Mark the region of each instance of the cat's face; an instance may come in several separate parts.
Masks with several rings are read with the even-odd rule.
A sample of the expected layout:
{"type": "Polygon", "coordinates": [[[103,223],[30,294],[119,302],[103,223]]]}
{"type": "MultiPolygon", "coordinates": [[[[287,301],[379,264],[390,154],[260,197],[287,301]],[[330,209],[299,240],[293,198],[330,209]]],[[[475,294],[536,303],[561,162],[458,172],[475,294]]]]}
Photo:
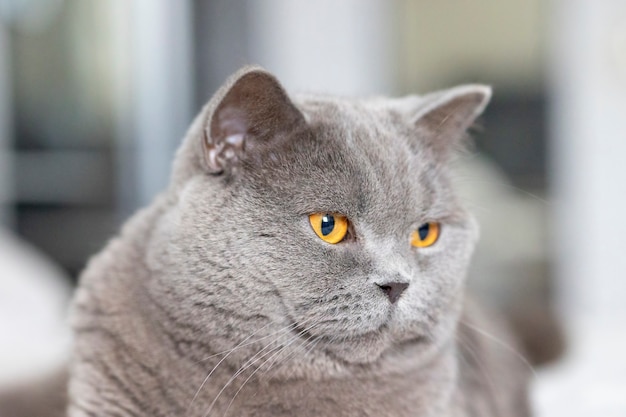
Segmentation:
{"type": "MultiPolygon", "coordinates": [[[[257,70],[232,80],[204,119],[206,136],[199,135],[203,169],[187,175],[180,183],[177,202],[160,227],[168,248],[164,269],[168,270],[154,291],[176,303],[175,314],[204,333],[215,351],[227,350],[246,340],[252,342],[249,352],[255,353],[272,341],[297,358],[321,356],[345,363],[370,363],[391,350],[410,344],[438,345],[450,338],[458,310],[466,268],[477,236],[475,224],[458,203],[449,185],[446,165],[448,149],[484,107],[489,91],[477,87],[443,96],[419,99],[351,101],[322,97],[300,97],[292,105],[273,78],[257,70]],[[349,225],[346,237],[338,243],[327,243],[312,229],[310,214],[327,213],[347,217],[349,225]],[[427,222],[440,224],[438,239],[427,248],[411,245],[411,235],[427,222]],[[400,288],[391,297],[389,287],[400,288]]],[[[182,151],[179,159],[191,155],[182,151]]]]}

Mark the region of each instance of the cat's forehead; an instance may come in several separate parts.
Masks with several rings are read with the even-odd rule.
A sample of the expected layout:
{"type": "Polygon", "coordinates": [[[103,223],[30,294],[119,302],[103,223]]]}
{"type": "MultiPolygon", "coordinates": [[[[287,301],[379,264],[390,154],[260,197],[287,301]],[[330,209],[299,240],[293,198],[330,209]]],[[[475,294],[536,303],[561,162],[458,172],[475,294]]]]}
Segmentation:
{"type": "Polygon", "coordinates": [[[372,100],[360,100],[340,99],[329,97],[318,96],[305,98],[298,103],[317,141],[325,143],[329,146],[335,146],[352,155],[364,158],[370,163],[384,171],[385,164],[392,163],[399,169],[413,160],[414,154],[408,145],[409,126],[396,109],[389,105],[384,105],[382,101],[372,100]]]}
{"type": "Polygon", "coordinates": [[[379,178],[392,177],[388,180],[403,178],[407,179],[406,186],[421,185],[419,173],[433,169],[433,160],[426,153],[416,149],[415,144],[419,144],[419,139],[411,122],[399,109],[394,100],[384,99],[339,99],[331,97],[308,97],[298,103],[307,121],[316,142],[349,156],[349,161],[355,165],[353,168],[359,171],[364,171],[379,178]]]}
{"type": "Polygon", "coordinates": [[[408,144],[408,135],[412,133],[409,126],[392,107],[383,105],[371,100],[365,101],[318,97],[308,97],[295,102],[306,118],[308,128],[307,139],[293,138],[294,142],[286,151],[285,160],[278,171],[284,169],[279,179],[274,176],[269,186],[294,190],[289,194],[310,205],[308,209],[334,210],[358,216],[385,216],[392,212],[399,218],[406,216],[419,216],[421,210],[432,204],[436,196],[436,172],[431,161],[417,154],[408,144]]]}
{"type": "Polygon", "coordinates": [[[401,119],[399,113],[401,107],[395,106],[396,100],[385,98],[356,99],[340,97],[308,94],[310,95],[298,95],[294,96],[294,102],[304,115],[309,124],[324,124],[351,129],[358,128],[376,129],[388,124],[401,124],[401,119]]]}

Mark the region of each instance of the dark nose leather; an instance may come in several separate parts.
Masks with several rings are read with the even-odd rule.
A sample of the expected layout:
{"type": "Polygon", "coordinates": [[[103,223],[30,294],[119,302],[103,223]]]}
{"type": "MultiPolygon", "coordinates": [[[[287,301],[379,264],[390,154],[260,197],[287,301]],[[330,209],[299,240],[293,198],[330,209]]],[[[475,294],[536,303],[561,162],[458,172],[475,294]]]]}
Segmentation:
{"type": "Polygon", "coordinates": [[[392,304],[395,304],[402,294],[405,291],[409,284],[408,283],[394,282],[382,284],[377,284],[382,291],[386,294],[392,304]]]}

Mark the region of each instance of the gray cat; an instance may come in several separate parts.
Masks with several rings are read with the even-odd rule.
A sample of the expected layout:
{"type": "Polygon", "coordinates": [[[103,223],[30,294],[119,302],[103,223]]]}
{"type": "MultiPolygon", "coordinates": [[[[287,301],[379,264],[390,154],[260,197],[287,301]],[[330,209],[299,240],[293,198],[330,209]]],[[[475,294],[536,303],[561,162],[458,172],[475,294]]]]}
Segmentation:
{"type": "Polygon", "coordinates": [[[75,298],[73,316],[76,344],[69,385],[69,417],[106,416],[303,416],[482,416],[527,416],[527,371],[516,357],[486,336],[495,333],[507,344],[512,344],[500,326],[464,302],[464,277],[478,233],[476,224],[456,199],[449,182],[448,160],[469,127],[485,108],[490,96],[489,87],[464,86],[420,97],[356,100],[314,95],[289,97],[274,77],[261,69],[247,67],[231,77],[196,118],[177,154],[169,188],[125,225],[120,235],[89,263],[75,298]]]}

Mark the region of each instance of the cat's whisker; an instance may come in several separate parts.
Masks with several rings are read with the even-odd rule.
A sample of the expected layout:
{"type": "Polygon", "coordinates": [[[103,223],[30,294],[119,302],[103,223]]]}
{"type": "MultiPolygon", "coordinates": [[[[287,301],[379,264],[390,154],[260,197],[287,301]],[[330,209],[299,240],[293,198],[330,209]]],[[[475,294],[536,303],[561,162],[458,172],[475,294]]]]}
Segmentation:
{"type": "MultiPolygon", "coordinates": [[[[243,388],[252,377],[262,368],[270,361],[274,361],[263,373],[267,373],[276,362],[276,358],[295,341],[299,340],[300,336],[304,334],[312,329],[322,322],[317,322],[301,331],[295,336],[290,339],[287,343],[275,352],[252,372],[241,385],[235,394],[228,404],[224,413],[222,417],[225,417],[236,398],[243,388]]],[[[306,339],[308,341],[314,338],[314,336],[310,336],[306,339]]]]}
{"type": "MultiPolygon", "coordinates": [[[[302,344],[293,349],[284,359],[283,357],[282,363],[286,363],[288,359],[294,355],[299,349],[306,349],[310,344],[316,340],[321,340],[314,335],[309,335],[302,344]]],[[[314,328],[323,323],[323,321],[319,321],[313,325],[306,328],[297,335],[300,336],[314,328]]],[[[277,362],[270,365],[263,373],[267,373],[277,362]]],[[[296,340],[300,340],[299,336],[296,340]]],[[[291,341],[289,345],[292,343],[291,341]]]]}
{"type": "MultiPolygon", "coordinates": [[[[309,353],[320,343],[322,339],[320,338],[316,338],[310,341],[310,337],[304,345],[304,356],[305,356],[309,353]]],[[[298,367],[293,367],[292,371],[289,374],[286,379],[290,379],[296,371],[298,367]]],[[[337,338],[338,337],[334,336],[330,339],[329,343],[333,343],[337,338]]]]}
{"type": "Polygon", "coordinates": [[[267,345],[241,366],[226,383],[219,391],[214,399],[209,406],[203,417],[208,417],[214,406],[221,395],[232,382],[240,375],[252,366],[257,362],[274,351],[281,348],[281,346],[275,347],[266,352],[260,356],[259,355],[263,352],[277,340],[274,340],[273,342],[267,345]]]}
{"type": "MultiPolygon", "coordinates": [[[[321,338],[316,338],[311,341],[307,342],[307,345],[303,347],[305,348],[304,354],[305,356],[309,354],[322,340],[321,338]]],[[[331,344],[334,339],[332,337],[331,339],[331,344]]]]}
{"type": "Polygon", "coordinates": [[[445,124],[445,122],[454,114],[451,112],[448,114],[444,116],[446,117],[443,117],[438,126],[438,128],[439,128],[445,124]]]}
{"type": "MultiPolygon", "coordinates": [[[[247,383],[259,370],[271,360],[275,360],[276,357],[281,353],[295,341],[298,340],[299,336],[295,336],[286,344],[273,354],[254,370],[246,379],[236,392],[233,397],[230,401],[222,417],[225,417],[227,413],[232,405],[235,399],[247,383]]],[[[301,334],[305,332],[307,330],[302,330],[301,334]]]]}
{"type": "Polygon", "coordinates": [[[269,326],[274,323],[270,321],[269,323],[253,332],[249,336],[244,339],[236,346],[225,354],[222,358],[213,368],[208,374],[199,387],[195,393],[187,408],[187,415],[191,407],[198,396],[202,389],[213,374],[216,370],[234,351],[243,346],[245,342],[261,331],[269,326]]]}
{"type": "MultiPolygon", "coordinates": [[[[225,355],[214,367],[203,381],[191,401],[188,407],[188,412],[194,402],[197,398],[202,389],[219,366],[222,363],[226,360],[228,356],[238,349],[257,343],[262,340],[267,338],[285,333],[290,331],[297,327],[298,323],[293,323],[280,329],[279,330],[268,335],[250,342],[246,343],[249,339],[273,323],[273,321],[258,329],[241,341],[238,345],[231,349],[223,352],[225,355]]],[[[278,338],[276,339],[264,347],[261,351],[257,352],[257,355],[262,352],[274,343],[278,338]]],[[[313,319],[302,320],[305,323],[313,319]]],[[[218,354],[210,356],[213,357],[218,356],[218,354]]],[[[243,366],[244,366],[249,362],[245,362],[243,366]]],[[[250,359],[254,359],[255,355],[250,359]]],[[[207,358],[203,359],[207,361],[207,358]]]]}
{"type": "MultiPolygon", "coordinates": [[[[276,335],[287,332],[294,329],[303,324],[313,319],[307,319],[299,323],[292,323],[272,333],[249,342],[239,346],[210,355],[196,362],[200,363],[221,355],[228,354],[234,350],[248,346],[269,338],[276,335]]],[[[258,333],[260,329],[252,333],[254,334],[258,333]]]]}
{"type": "MultiPolygon", "coordinates": [[[[260,360],[266,356],[270,354],[276,350],[280,350],[285,346],[280,346],[272,348],[260,356],[258,356],[273,344],[277,342],[280,338],[276,338],[244,363],[226,383],[218,393],[210,405],[203,417],[208,417],[208,416],[215,405],[217,401],[221,395],[232,382],[240,375],[260,360]]],[[[318,323],[316,323],[311,326],[302,330],[296,335],[288,339],[288,342],[299,337],[318,323]]]]}
{"type": "Polygon", "coordinates": [[[465,198],[462,198],[463,202],[467,207],[471,208],[473,212],[481,211],[487,214],[490,214],[494,212],[494,209],[490,207],[486,206],[482,206],[475,203],[465,198]]]}
{"type": "MultiPolygon", "coordinates": [[[[471,345],[471,341],[462,339],[461,334],[456,334],[455,338],[459,344],[460,347],[465,349],[472,357],[475,361],[478,368],[485,378],[493,394],[497,392],[496,386],[491,375],[489,373],[480,360],[480,358],[476,352],[471,345]]],[[[467,359],[459,352],[457,352],[457,357],[459,357],[467,363],[467,359]]]]}
{"type": "Polygon", "coordinates": [[[454,181],[455,184],[464,184],[468,183],[493,185],[505,187],[511,189],[527,196],[534,200],[538,201],[547,206],[552,206],[554,203],[533,193],[509,183],[502,181],[493,181],[481,179],[476,179],[468,177],[464,177],[462,178],[456,178],[454,181]]]}
{"type": "MultiPolygon", "coordinates": [[[[315,336],[311,335],[310,335],[301,344],[293,349],[292,350],[287,356],[283,358],[281,364],[285,363],[298,352],[299,349],[306,349],[309,345],[317,340],[315,336]]],[[[274,361],[268,368],[264,370],[264,374],[267,374],[272,368],[273,367],[279,363],[278,361],[274,361]]]]}
{"type": "Polygon", "coordinates": [[[537,377],[536,371],[532,365],[524,355],[512,347],[495,336],[491,334],[486,331],[479,328],[474,325],[461,320],[459,323],[474,331],[478,334],[490,340],[505,349],[511,353],[525,365],[529,370],[535,380],[537,377]]]}

